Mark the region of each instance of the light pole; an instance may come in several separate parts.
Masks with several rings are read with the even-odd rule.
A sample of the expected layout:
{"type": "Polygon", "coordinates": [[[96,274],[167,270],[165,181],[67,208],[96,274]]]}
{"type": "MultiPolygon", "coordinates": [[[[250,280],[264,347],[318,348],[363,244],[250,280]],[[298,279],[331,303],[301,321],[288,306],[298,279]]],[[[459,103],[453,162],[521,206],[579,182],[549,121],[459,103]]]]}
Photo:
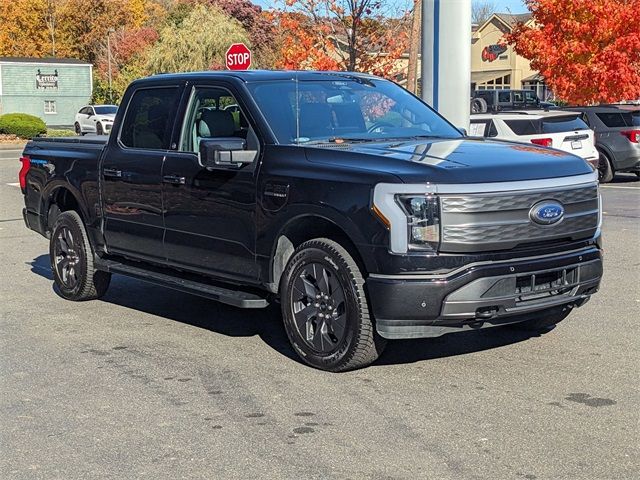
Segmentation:
{"type": "Polygon", "coordinates": [[[471,17],[471,0],[423,0],[422,21],[422,98],[457,127],[469,128],[470,73],[471,17]]]}
{"type": "Polygon", "coordinates": [[[110,38],[111,34],[115,31],[113,28],[109,28],[107,33],[108,67],[108,93],[109,103],[113,105],[112,92],[112,78],[111,53],[110,38]]]}

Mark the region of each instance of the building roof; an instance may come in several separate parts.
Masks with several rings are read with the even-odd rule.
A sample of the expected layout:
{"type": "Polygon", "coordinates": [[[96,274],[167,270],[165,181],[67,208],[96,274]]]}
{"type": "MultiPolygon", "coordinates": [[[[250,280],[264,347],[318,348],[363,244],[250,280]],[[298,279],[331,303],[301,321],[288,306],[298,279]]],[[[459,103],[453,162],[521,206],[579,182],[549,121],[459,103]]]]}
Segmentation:
{"type": "Polygon", "coordinates": [[[0,63],[24,63],[47,64],[59,64],[82,65],[91,65],[91,64],[82,60],[69,58],[65,58],[47,57],[43,58],[25,57],[4,57],[3,55],[0,59],[0,63]]]}
{"type": "Polygon", "coordinates": [[[513,27],[520,23],[526,23],[532,17],[531,13],[514,14],[506,13],[496,13],[494,14],[504,22],[510,26],[513,27]]]}

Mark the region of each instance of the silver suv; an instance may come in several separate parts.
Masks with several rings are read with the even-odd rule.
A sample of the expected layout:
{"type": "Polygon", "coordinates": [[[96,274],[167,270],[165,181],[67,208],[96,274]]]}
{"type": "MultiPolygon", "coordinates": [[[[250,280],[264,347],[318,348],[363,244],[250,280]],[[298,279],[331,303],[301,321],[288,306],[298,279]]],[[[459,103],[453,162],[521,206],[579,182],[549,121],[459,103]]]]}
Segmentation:
{"type": "Polygon", "coordinates": [[[595,133],[596,148],[600,151],[599,175],[601,183],[611,182],[616,172],[634,172],[640,179],[640,111],[625,110],[614,106],[588,106],[586,107],[572,107],[564,109],[581,113],[581,118],[595,133]]]}

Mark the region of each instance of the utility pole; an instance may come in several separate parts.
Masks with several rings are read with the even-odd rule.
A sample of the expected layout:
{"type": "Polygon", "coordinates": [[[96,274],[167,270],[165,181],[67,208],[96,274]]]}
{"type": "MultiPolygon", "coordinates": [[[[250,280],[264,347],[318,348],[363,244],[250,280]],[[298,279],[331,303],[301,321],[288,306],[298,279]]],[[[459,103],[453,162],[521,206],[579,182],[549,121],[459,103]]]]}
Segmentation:
{"type": "Polygon", "coordinates": [[[112,92],[112,69],[110,37],[114,30],[113,28],[109,28],[107,33],[108,67],[108,93],[109,103],[113,105],[112,92]]]}
{"type": "Polygon", "coordinates": [[[457,127],[469,129],[471,60],[470,54],[471,44],[471,0],[423,0],[422,25],[422,86],[421,97],[429,104],[457,127]]]}
{"type": "Polygon", "coordinates": [[[407,78],[407,89],[414,94],[418,94],[417,81],[418,59],[418,52],[420,48],[421,38],[420,39],[422,11],[422,0],[414,0],[414,5],[410,37],[409,56],[407,78]]]}

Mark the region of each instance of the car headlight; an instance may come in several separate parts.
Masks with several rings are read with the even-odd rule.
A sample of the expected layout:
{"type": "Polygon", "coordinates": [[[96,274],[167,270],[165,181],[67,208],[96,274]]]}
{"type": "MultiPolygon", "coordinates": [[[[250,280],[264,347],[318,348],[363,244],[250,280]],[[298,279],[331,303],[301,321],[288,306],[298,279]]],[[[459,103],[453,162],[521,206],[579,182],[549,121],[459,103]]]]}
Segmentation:
{"type": "Polygon", "coordinates": [[[407,216],[408,240],[408,248],[414,250],[433,250],[437,249],[440,241],[440,213],[439,200],[437,196],[432,194],[424,195],[396,195],[396,201],[407,216]]]}
{"type": "Polygon", "coordinates": [[[390,252],[398,254],[404,254],[410,251],[437,251],[440,241],[440,202],[436,192],[436,186],[428,183],[422,184],[406,184],[378,183],[374,189],[371,208],[372,212],[389,230],[390,252]]]}

